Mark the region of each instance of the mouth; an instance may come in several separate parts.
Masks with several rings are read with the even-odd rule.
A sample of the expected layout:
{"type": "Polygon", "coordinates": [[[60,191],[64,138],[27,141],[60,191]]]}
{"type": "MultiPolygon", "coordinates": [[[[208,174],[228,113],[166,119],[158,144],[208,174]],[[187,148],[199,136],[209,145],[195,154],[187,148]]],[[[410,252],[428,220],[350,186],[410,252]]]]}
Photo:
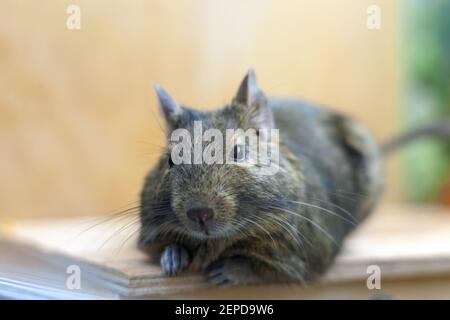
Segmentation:
{"type": "Polygon", "coordinates": [[[187,229],[190,230],[190,234],[194,236],[200,238],[198,239],[215,238],[220,237],[221,233],[221,230],[215,224],[198,222],[199,223],[189,223],[187,229]]]}
{"type": "Polygon", "coordinates": [[[207,236],[210,236],[210,231],[207,225],[202,221],[200,221],[199,226],[200,229],[202,233],[203,233],[207,236]]]}
{"type": "Polygon", "coordinates": [[[212,227],[207,225],[204,223],[198,222],[200,223],[191,224],[191,230],[195,232],[197,234],[208,237],[211,236],[213,229],[212,227]]]}

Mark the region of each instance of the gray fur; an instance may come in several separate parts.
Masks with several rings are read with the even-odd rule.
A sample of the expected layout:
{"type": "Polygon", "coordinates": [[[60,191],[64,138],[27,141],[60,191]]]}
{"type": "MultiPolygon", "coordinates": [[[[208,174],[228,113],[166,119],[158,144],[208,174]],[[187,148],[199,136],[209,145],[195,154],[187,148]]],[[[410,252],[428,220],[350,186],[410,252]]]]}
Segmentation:
{"type": "Polygon", "coordinates": [[[182,268],[174,271],[165,257],[173,246],[182,247],[188,254],[190,258],[186,269],[205,272],[208,280],[217,285],[270,282],[304,282],[315,278],[320,275],[331,265],[345,238],[372,210],[380,197],[383,185],[381,159],[378,147],[370,133],[352,120],[338,113],[296,100],[267,98],[258,90],[258,103],[267,103],[267,109],[262,105],[251,106],[236,98],[228,105],[213,112],[201,112],[182,106],[182,114],[175,119],[168,119],[170,128],[185,128],[192,131],[193,120],[202,120],[204,129],[217,128],[225,132],[225,128],[254,128],[272,122],[274,127],[280,129],[280,170],[273,176],[262,176],[243,166],[226,164],[220,165],[176,165],[171,168],[168,164],[171,144],[156,166],[148,174],[141,195],[141,229],[139,245],[144,250],[150,247],[158,247],[163,257],[163,270],[169,274],[178,273],[182,268]],[[216,228],[206,235],[197,229],[186,216],[186,211],[200,202],[214,208],[216,228]]]}

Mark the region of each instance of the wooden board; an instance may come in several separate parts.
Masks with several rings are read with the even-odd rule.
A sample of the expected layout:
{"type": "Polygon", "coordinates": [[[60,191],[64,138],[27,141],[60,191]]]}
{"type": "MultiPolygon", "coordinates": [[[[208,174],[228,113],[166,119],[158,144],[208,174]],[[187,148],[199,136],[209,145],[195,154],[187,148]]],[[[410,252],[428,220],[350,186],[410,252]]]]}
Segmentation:
{"type": "MultiPolygon", "coordinates": [[[[84,298],[103,297],[107,298],[126,297],[145,297],[175,295],[190,291],[209,288],[201,274],[187,274],[172,278],[164,276],[161,272],[156,257],[149,257],[137,250],[135,246],[137,227],[136,216],[101,221],[105,218],[89,218],[50,220],[6,221],[0,225],[0,283],[9,288],[15,287],[17,294],[24,292],[27,288],[16,288],[20,284],[26,287],[27,282],[57,291],[48,293],[48,297],[61,297],[63,292],[69,296],[84,298]],[[68,292],[65,282],[67,278],[66,268],[70,265],[81,266],[83,290],[78,292],[68,292]]],[[[425,277],[450,276],[450,211],[445,209],[424,207],[401,207],[385,206],[380,209],[349,238],[335,264],[317,285],[338,285],[343,283],[358,282],[364,287],[368,276],[366,267],[377,264],[381,269],[383,279],[397,279],[425,277]]]]}

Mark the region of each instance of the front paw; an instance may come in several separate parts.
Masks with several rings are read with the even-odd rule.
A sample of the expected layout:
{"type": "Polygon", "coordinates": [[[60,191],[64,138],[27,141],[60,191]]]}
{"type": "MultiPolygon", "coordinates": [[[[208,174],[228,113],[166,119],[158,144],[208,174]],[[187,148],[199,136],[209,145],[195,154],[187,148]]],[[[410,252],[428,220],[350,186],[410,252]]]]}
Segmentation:
{"type": "Polygon", "coordinates": [[[248,262],[246,259],[238,257],[231,257],[218,260],[212,263],[207,267],[206,271],[206,275],[209,282],[217,286],[224,287],[234,286],[235,285],[253,282],[255,277],[248,264],[248,262]]]}
{"type": "Polygon", "coordinates": [[[161,267],[164,273],[168,275],[174,275],[185,269],[190,263],[190,259],[188,251],[184,248],[175,244],[167,246],[164,250],[161,255],[160,260],[161,267]]]}

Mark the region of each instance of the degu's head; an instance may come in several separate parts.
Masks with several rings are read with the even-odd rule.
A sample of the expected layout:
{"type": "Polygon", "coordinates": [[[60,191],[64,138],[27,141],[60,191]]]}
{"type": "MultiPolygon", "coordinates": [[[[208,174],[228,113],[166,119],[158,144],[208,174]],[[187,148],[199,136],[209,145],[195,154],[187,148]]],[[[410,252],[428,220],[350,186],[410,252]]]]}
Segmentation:
{"type": "Polygon", "coordinates": [[[213,111],[203,112],[179,105],[160,85],[155,85],[160,107],[167,124],[167,151],[161,157],[158,169],[164,172],[158,176],[159,181],[157,190],[147,190],[147,195],[142,198],[154,203],[143,203],[143,209],[154,207],[158,212],[172,217],[165,227],[200,238],[216,238],[226,236],[242,230],[264,218],[265,212],[272,211],[271,207],[282,199],[279,189],[280,175],[284,175],[283,168],[283,160],[279,153],[278,131],[267,98],[257,85],[254,73],[251,69],[244,79],[231,103],[220,109],[213,111]]]}

